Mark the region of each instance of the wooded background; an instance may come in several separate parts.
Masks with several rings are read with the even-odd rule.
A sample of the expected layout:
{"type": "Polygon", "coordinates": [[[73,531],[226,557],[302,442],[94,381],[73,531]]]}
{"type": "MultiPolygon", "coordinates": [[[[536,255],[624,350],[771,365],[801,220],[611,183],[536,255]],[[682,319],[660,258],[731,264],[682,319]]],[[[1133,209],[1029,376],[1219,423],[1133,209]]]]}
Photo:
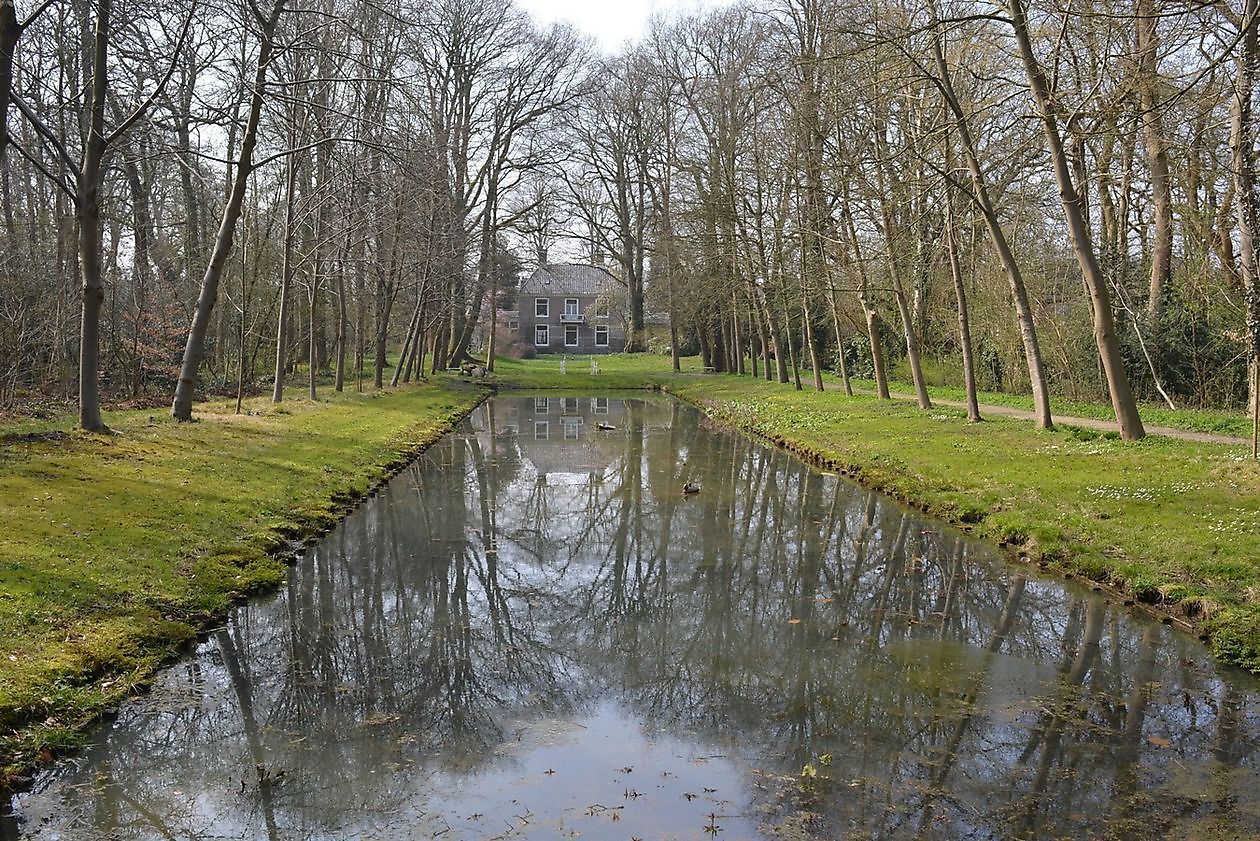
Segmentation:
{"type": "Polygon", "coordinates": [[[1050,395],[1111,400],[1126,438],[1141,437],[1136,401],[1241,408],[1255,389],[1260,309],[1255,252],[1257,0],[1200,3],[895,0],[779,0],[654,20],[643,39],[607,56],[568,27],[540,27],[507,0],[366,1],[210,0],[0,0],[0,203],[0,405],[19,407],[50,398],[77,401],[83,428],[103,429],[100,401],[171,399],[175,417],[189,418],[194,395],[274,390],[299,375],[310,389],[381,386],[491,351],[493,302],[510,307],[517,272],[569,252],[602,257],[626,284],[625,317],[636,349],[701,353],[712,368],[821,382],[823,368],[874,379],[881,392],[893,373],[913,381],[924,406],[929,380],[1033,394],[1043,424],[1051,423],[1050,395]],[[649,338],[652,315],[669,324],[669,334],[649,338]]]}

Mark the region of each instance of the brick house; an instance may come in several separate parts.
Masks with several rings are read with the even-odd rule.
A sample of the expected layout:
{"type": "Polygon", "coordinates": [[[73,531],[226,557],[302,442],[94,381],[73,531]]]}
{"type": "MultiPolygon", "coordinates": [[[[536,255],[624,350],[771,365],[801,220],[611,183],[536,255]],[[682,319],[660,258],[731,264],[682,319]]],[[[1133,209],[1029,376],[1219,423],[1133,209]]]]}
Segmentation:
{"type": "Polygon", "coordinates": [[[602,267],[580,264],[552,264],[541,266],[521,284],[517,297],[518,307],[517,328],[513,333],[520,343],[541,353],[595,354],[621,352],[626,342],[624,319],[619,304],[625,293],[615,276],[602,267]]]}

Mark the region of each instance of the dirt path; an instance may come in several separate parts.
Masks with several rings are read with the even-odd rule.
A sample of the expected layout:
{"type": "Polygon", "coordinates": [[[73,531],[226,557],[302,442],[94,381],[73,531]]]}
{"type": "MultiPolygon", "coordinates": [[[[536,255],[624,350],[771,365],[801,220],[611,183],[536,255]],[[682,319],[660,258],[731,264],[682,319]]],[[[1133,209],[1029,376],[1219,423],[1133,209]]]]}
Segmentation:
{"type": "MultiPolygon", "coordinates": [[[[1144,425],[1147,434],[1200,442],[1241,446],[1250,444],[1249,438],[1185,430],[1163,426],[1144,425]]],[[[1056,424],[1064,424],[1105,431],[1119,432],[1119,425],[1114,421],[1054,414],[1053,419],[1056,424]]],[[[982,403],[979,407],[982,416],[992,415],[1030,420],[1036,420],[1033,411],[1013,407],[982,403]]],[[[965,402],[932,397],[933,404],[965,409],[965,402]]],[[[914,394],[901,392],[890,392],[894,399],[913,401],[917,399],[914,394]]]]}

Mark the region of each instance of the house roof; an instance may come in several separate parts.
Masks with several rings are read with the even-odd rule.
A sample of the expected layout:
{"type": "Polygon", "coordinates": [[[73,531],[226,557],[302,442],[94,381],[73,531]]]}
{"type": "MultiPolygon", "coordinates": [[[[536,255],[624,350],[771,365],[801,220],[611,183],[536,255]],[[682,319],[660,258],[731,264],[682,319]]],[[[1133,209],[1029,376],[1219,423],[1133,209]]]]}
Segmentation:
{"type": "Polygon", "coordinates": [[[586,264],[550,264],[539,267],[530,277],[521,282],[520,294],[526,295],[573,296],[597,296],[616,285],[618,281],[612,274],[602,267],[586,264]]]}

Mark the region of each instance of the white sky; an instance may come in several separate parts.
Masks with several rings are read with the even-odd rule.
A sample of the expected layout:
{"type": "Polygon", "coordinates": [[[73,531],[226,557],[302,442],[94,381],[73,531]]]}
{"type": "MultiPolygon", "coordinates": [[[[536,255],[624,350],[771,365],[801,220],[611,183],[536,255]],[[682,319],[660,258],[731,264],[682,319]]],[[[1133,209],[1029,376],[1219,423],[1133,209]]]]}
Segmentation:
{"type": "Polygon", "coordinates": [[[568,21],[581,31],[594,37],[600,49],[606,53],[614,52],[627,41],[634,41],[643,35],[648,20],[655,12],[688,11],[721,5],[730,0],[517,0],[517,4],[541,23],[563,20],[568,21]]]}

